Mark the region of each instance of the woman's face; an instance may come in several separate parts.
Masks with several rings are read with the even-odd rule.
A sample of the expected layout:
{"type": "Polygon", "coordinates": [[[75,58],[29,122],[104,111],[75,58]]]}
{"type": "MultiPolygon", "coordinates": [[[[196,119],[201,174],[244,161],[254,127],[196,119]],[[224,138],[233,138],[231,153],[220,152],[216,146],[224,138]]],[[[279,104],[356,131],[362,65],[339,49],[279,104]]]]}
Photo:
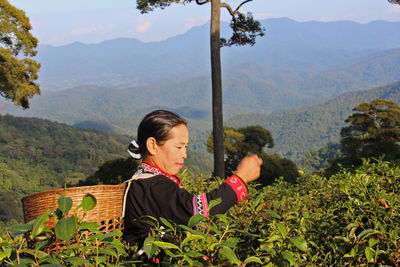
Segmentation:
{"type": "Polygon", "coordinates": [[[168,174],[172,175],[176,175],[180,170],[183,166],[185,158],[187,158],[187,148],[189,140],[189,133],[186,125],[182,124],[172,128],[170,132],[170,138],[162,144],[155,144],[154,149],[153,155],[150,155],[146,160],[150,163],[157,166],[160,170],[168,174]]]}

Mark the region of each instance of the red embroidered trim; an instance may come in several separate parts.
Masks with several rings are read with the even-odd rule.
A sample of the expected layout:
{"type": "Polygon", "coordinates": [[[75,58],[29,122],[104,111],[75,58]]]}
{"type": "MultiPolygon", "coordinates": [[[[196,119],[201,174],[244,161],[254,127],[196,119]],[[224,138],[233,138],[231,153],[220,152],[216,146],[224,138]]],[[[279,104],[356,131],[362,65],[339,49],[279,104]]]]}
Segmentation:
{"type": "Polygon", "coordinates": [[[235,192],[237,196],[238,202],[239,202],[245,198],[248,194],[248,192],[246,184],[242,181],[240,177],[236,175],[232,175],[232,176],[228,178],[225,182],[232,187],[232,188],[235,192]]]}
{"type": "Polygon", "coordinates": [[[145,172],[149,172],[154,174],[157,175],[161,175],[165,176],[174,182],[180,187],[181,187],[181,180],[178,176],[174,175],[170,175],[163,172],[157,167],[151,164],[146,161],[142,161],[142,163],[139,168],[140,169],[141,169],[145,172]]]}
{"type": "Polygon", "coordinates": [[[200,195],[202,196],[201,197],[203,205],[203,216],[207,217],[209,216],[208,209],[208,203],[207,198],[205,193],[204,193],[200,195]]]}

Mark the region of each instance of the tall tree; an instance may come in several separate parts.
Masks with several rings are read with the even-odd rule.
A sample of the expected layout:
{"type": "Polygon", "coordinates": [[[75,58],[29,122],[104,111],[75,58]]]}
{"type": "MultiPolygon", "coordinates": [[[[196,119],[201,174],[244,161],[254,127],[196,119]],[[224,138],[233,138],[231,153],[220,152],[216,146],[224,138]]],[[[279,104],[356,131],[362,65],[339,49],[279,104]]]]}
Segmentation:
{"type": "Polygon", "coordinates": [[[349,126],[342,128],[341,133],[341,141],[343,158],[343,162],[357,165],[361,163],[361,158],[378,157],[384,155],[387,159],[400,158],[400,106],[392,101],[381,99],[377,99],[369,103],[364,102],[353,109],[354,113],[347,118],[345,122],[350,123],[349,126]]]}
{"type": "Polygon", "coordinates": [[[6,0],[0,0],[0,95],[5,98],[11,100],[16,105],[25,108],[29,108],[29,99],[36,94],[40,94],[39,85],[34,82],[38,77],[38,72],[41,65],[31,58],[38,52],[35,49],[38,42],[36,38],[29,32],[32,28],[28,18],[23,11],[18,9],[13,6],[6,0]]]}
{"type": "Polygon", "coordinates": [[[221,46],[244,45],[249,44],[254,46],[256,37],[264,35],[264,30],[259,22],[253,19],[252,13],[243,14],[239,11],[241,7],[252,0],[244,0],[235,9],[226,3],[221,3],[221,0],[137,0],[137,7],[143,14],[158,8],[163,9],[173,3],[178,3],[185,4],[195,1],[197,5],[202,5],[207,3],[211,3],[211,15],[210,38],[211,62],[212,84],[212,103],[213,123],[214,157],[214,175],[219,177],[224,178],[224,157],[223,124],[222,99],[222,77],[220,53],[221,46]],[[220,38],[220,20],[221,8],[225,8],[230,14],[232,19],[230,25],[233,31],[232,37],[228,40],[220,38]]]}

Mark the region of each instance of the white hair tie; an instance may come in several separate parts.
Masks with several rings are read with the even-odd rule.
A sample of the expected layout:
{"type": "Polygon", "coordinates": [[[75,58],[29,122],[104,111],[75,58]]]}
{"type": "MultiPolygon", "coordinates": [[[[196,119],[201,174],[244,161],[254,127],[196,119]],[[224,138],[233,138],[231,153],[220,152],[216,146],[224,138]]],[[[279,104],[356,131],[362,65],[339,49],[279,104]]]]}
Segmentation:
{"type": "Polygon", "coordinates": [[[133,152],[130,148],[131,144],[134,148],[136,148],[135,150],[139,151],[139,146],[137,142],[135,141],[137,140],[132,140],[130,145],[127,150],[127,151],[130,155],[133,158],[137,160],[141,159],[142,157],[141,153],[137,152],[138,153],[133,152]]]}

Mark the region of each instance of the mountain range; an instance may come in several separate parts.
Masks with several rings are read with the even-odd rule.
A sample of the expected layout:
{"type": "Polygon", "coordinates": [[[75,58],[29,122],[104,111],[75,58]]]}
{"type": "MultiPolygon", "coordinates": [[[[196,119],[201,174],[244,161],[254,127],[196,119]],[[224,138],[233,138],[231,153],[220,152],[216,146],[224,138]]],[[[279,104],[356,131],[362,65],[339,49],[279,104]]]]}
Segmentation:
{"type": "MultiPolygon", "coordinates": [[[[63,89],[88,84],[94,84],[107,87],[127,87],[168,83],[205,75],[209,76],[210,63],[209,48],[209,23],[191,29],[185,33],[163,41],[146,43],[133,39],[122,38],[109,40],[96,44],[74,43],[62,46],[39,45],[37,59],[42,65],[39,81],[44,91],[63,89]]],[[[383,50],[400,47],[400,22],[375,21],[367,24],[361,24],[349,21],[331,22],[299,22],[286,18],[264,20],[260,21],[265,28],[265,36],[258,39],[256,44],[252,47],[234,47],[222,49],[222,63],[225,68],[236,66],[246,62],[258,62],[284,72],[294,72],[298,75],[305,76],[326,71],[334,67],[348,65],[362,58],[383,50]]],[[[222,23],[222,36],[229,36],[230,30],[227,23],[222,23]]]]}
{"type": "MultiPolygon", "coordinates": [[[[377,21],[365,24],[347,21],[337,22],[298,22],[284,18],[263,20],[262,24],[266,27],[266,36],[259,39],[253,47],[222,48],[224,116],[227,124],[240,126],[250,122],[263,125],[272,131],[277,144],[275,150],[289,157],[297,157],[303,151],[331,140],[337,140],[338,127],[360,99],[357,94],[376,87],[387,85],[397,91],[396,82],[400,80],[400,22],[377,21]],[[348,92],[355,97],[353,102],[346,102],[347,106],[341,106],[340,119],[336,118],[334,123],[298,140],[288,133],[299,131],[302,126],[290,121],[304,120],[304,114],[314,114],[310,118],[317,118],[312,127],[304,126],[308,129],[315,129],[319,115],[333,112],[326,103],[333,101],[337,109],[340,105],[334,99],[348,92]],[[313,108],[318,103],[323,103],[320,108],[313,108]],[[306,110],[299,113],[298,108],[306,110]]],[[[92,127],[135,136],[137,125],[145,113],[157,108],[164,108],[176,111],[188,118],[193,141],[191,145],[196,149],[203,149],[211,128],[211,86],[209,68],[208,25],[192,28],[187,33],[159,42],[145,43],[132,39],[115,39],[96,44],[73,43],[69,45],[57,47],[43,45],[39,47],[38,59],[43,64],[40,76],[42,95],[33,97],[29,110],[22,110],[9,105],[2,105],[0,112],[21,116],[38,117],[82,127],[92,127]]],[[[383,97],[381,93],[367,93],[372,97],[383,97]]],[[[223,35],[227,35],[227,25],[223,25],[223,35]]]]}

